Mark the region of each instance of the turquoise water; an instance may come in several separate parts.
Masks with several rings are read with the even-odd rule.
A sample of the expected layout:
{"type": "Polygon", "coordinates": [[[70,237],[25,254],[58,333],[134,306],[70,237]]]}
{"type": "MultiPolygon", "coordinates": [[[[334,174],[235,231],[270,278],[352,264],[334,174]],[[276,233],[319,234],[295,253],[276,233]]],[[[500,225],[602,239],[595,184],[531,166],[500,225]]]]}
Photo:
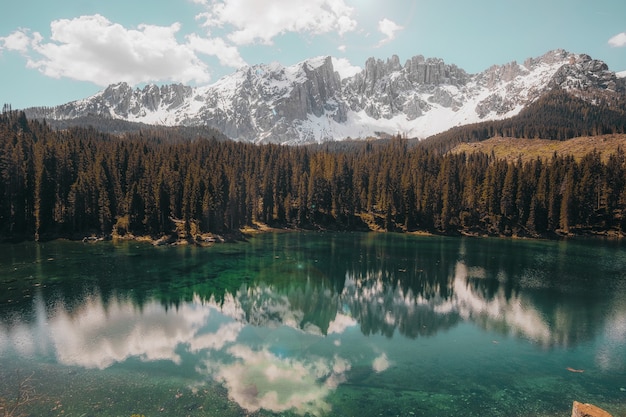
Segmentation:
{"type": "Polygon", "coordinates": [[[626,252],[622,243],[596,240],[562,242],[426,237],[389,234],[282,233],[257,236],[248,242],[210,247],[154,247],[136,242],[83,244],[74,242],[28,243],[0,246],[0,397],[12,404],[21,381],[28,381],[22,391],[30,396],[17,410],[31,416],[236,416],[253,415],[382,416],[569,416],[573,400],[594,403],[617,416],[626,414],[626,252]]]}

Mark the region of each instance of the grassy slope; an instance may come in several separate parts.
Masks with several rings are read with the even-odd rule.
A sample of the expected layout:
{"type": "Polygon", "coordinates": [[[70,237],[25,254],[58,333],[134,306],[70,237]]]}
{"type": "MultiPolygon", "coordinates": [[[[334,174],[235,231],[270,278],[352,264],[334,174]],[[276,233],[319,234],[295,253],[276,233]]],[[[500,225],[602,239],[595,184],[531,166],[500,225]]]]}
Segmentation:
{"type": "Polygon", "coordinates": [[[572,155],[578,159],[594,150],[600,152],[605,162],[609,155],[616,152],[618,146],[626,151],[626,134],[602,135],[601,136],[581,137],[563,141],[536,139],[521,139],[496,137],[480,142],[464,143],[453,148],[451,152],[457,153],[464,152],[468,153],[481,152],[489,154],[493,152],[498,158],[516,161],[520,156],[524,162],[537,158],[544,159],[550,159],[555,152],[559,155],[572,155]]]}

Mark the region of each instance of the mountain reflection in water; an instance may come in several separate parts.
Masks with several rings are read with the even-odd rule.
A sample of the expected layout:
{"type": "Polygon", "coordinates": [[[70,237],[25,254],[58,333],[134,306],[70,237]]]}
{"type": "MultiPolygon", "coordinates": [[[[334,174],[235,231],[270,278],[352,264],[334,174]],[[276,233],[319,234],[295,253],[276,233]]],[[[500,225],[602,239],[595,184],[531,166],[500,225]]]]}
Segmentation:
{"type": "MultiPolygon", "coordinates": [[[[462,239],[389,237],[378,235],[329,235],[326,241],[315,235],[267,235],[235,247],[205,249],[187,248],[156,252],[153,248],[112,249],[81,256],[91,260],[89,282],[83,282],[84,268],[72,268],[70,246],[55,247],[56,259],[44,252],[32,263],[38,286],[32,288],[32,301],[3,304],[0,325],[0,359],[12,352],[22,357],[49,357],[66,366],[103,369],[132,360],[190,365],[198,373],[224,385],[230,398],[247,411],[268,410],[318,414],[332,410],[326,397],[340,385],[390,369],[398,359],[366,338],[372,336],[415,338],[429,337],[467,322],[487,331],[527,340],[543,348],[570,347],[593,339],[599,331],[609,335],[597,349],[596,362],[601,369],[623,368],[626,348],[626,308],[623,278],[614,291],[597,291],[596,286],[607,284],[576,275],[580,260],[573,261],[567,247],[545,242],[525,243],[462,239]],[[65,278],[52,280],[64,270],[65,278]]],[[[616,268],[619,264],[599,264],[594,267],[597,273],[616,268]]]]}

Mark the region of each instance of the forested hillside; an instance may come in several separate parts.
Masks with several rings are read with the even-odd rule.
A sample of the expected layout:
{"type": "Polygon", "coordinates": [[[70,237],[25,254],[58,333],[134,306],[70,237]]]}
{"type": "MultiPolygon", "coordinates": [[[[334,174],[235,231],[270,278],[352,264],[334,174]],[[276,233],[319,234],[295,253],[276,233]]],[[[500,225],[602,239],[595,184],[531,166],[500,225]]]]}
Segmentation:
{"type": "Polygon", "coordinates": [[[624,98],[616,99],[612,97],[595,97],[589,100],[585,100],[561,89],[554,89],[523,109],[518,116],[498,121],[489,121],[461,126],[431,137],[425,140],[423,145],[442,152],[446,152],[460,143],[482,141],[496,136],[505,137],[533,139],[567,140],[576,137],[626,133],[626,102],[624,98]]]}
{"type": "Polygon", "coordinates": [[[3,240],[81,237],[89,234],[148,235],[155,237],[171,234],[177,225],[193,240],[205,233],[223,234],[256,223],[295,228],[352,230],[369,228],[398,231],[424,230],[439,233],[465,233],[499,235],[548,236],[558,233],[602,232],[620,233],[626,222],[623,215],[626,205],[626,158],[622,149],[604,161],[596,151],[579,159],[563,156],[510,163],[489,154],[441,154],[420,145],[410,147],[404,139],[396,138],[384,144],[365,142],[344,148],[256,145],[211,139],[181,140],[174,131],[129,133],[117,137],[90,129],[50,130],[46,124],[27,120],[23,113],[6,110],[0,117],[0,234],[3,240]]]}

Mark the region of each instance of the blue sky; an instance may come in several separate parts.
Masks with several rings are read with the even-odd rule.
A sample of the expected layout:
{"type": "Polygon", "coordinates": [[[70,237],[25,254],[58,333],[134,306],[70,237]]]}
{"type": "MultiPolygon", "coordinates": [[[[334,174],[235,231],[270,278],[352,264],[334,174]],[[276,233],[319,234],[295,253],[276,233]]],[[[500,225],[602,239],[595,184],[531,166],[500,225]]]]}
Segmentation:
{"type": "Polygon", "coordinates": [[[626,0],[473,0],[93,0],[19,0],[3,5],[0,17],[0,104],[9,103],[15,108],[56,105],[91,95],[112,83],[123,81],[139,86],[149,82],[163,83],[180,82],[191,85],[211,84],[240,66],[274,62],[291,65],[314,56],[333,55],[346,71],[363,66],[368,57],[386,59],[396,53],[402,62],[415,55],[441,58],[472,73],[482,71],[492,65],[524,60],[560,48],[575,53],[585,53],[606,62],[613,71],[626,71],[626,0]]]}

